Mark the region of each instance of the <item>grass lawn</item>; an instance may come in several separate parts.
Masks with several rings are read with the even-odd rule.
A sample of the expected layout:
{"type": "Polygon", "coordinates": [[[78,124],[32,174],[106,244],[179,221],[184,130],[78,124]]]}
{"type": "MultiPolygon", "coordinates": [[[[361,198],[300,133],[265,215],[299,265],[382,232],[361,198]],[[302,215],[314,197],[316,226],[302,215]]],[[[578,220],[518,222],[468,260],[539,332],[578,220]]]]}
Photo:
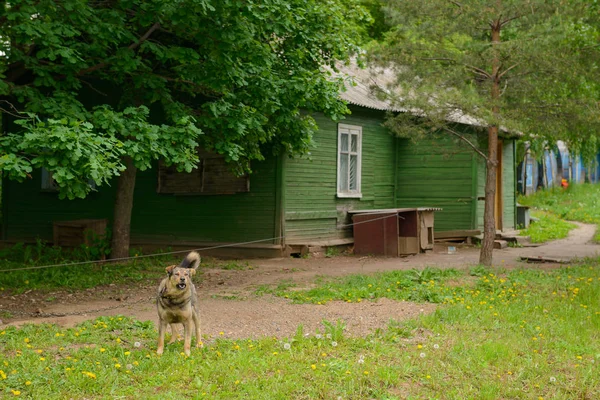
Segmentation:
{"type": "Polygon", "coordinates": [[[7,327],[0,331],[0,397],[43,399],[86,398],[176,399],[187,398],[228,399],[422,399],[490,399],[507,398],[530,399],[600,399],[600,263],[591,263],[552,270],[532,269],[507,271],[477,267],[469,271],[426,269],[422,271],[396,271],[369,276],[357,275],[334,280],[323,280],[307,291],[281,286],[272,289],[273,294],[290,298],[296,302],[325,303],[333,300],[368,301],[382,297],[436,302],[440,306],[435,313],[405,322],[390,321],[388,327],[363,338],[345,337],[342,324],[330,320],[324,332],[304,332],[300,326],[297,334],[287,339],[235,340],[220,338],[207,342],[204,349],[194,350],[190,358],[183,356],[181,343],[169,347],[162,357],[155,355],[157,333],[152,323],[117,317],[103,317],[67,330],[54,325],[28,325],[21,328],[7,327]]]}
{"type": "MultiPolygon", "coordinates": [[[[569,220],[600,225],[600,185],[594,184],[571,184],[567,190],[560,188],[554,188],[540,191],[528,196],[520,196],[518,200],[520,204],[531,206],[536,210],[543,211],[543,213],[533,213],[536,217],[540,218],[541,227],[536,227],[533,223],[527,233],[543,241],[564,237],[569,233],[563,222],[569,220]],[[557,222],[557,218],[564,221],[557,222]]],[[[594,241],[600,241],[600,234],[598,230],[594,241]]]]}
{"type": "MultiPolygon", "coordinates": [[[[390,272],[333,279],[321,278],[307,291],[287,283],[257,288],[256,296],[273,295],[323,308],[330,301],[363,302],[386,298],[439,304],[436,312],[408,321],[389,321],[389,325],[364,338],[347,337],[340,321],[327,321],[323,332],[305,332],[300,325],[295,336],[284,339],[238,340],[205,338],[206,346],[185,357],[181,343],[169,346],[161,357],[155,355],[157,334],[153,323],[121,317],[102,317],[71,328],[37,324],[0,328],[0,398],[59,399],[111,399],[118,398],[141,399],[424,399],[600,399],[600,259],[548,271],[538,266],[514,270],[475,268],[470,270],[432,269],[390,272]]],[[[0,255],[0,295],[30,290],[83,289],[109,283],[121,283],[156,275],[166,264],[179,262],[181,255],[147,259],[143,257],[122,265],[115,264],[45,268],[41,266],[94,259],[95,250],[84,248],[71,255],[39,245],[5,249],[0,255]]],[[[572,185],[567,191],[549,190],[519,200],[538,209],[540,221],[529,229],[532,236],[537,228],[541,241],[566,235],[571,227],[561,218],[600,224],[600,185],[572,185]]],[[[252,269],[251,265],[207,260],[202,265],[227,269],[252,269]]]]}

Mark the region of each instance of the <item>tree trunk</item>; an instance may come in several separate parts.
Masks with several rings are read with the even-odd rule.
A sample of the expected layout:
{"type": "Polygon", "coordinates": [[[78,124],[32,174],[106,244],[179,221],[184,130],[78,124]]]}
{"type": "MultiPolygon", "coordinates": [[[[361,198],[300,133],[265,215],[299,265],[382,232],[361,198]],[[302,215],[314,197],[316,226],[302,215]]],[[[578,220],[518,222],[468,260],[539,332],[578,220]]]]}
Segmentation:
{"type": "Polygon", "coordinates": [[[493,249],[496,232],[495,225],[495,204],[496,186],[497,164],[498,130],[497,126],[491,126],[488,130],[488,158],[486,164],[485,204],[484,209],[484,233],[482,245],[480,253],[479,264],[487,266],[492,266],[493,249]]]}
{"type": "Polygon", "coordinates": [[[127,156],[122,159],[127,169],[121,173],[118,180],[117,191],[114,208],[112,232],[111,251],[111,258],[113,259],[129,257],[130,231],[130,227],[133,204],[134,192],[137,169],[133,163],[133,160],[127,156]]]}
{"type": "MultiPolygon", "coordinates": [[[[484,234],[482,246],[480,253],[479,264],[486,266],[491,266],[492,262],[494,242],[496,233],[495,224],[495,205],[497,165],[498,139],[498,129],[497,122],[488,128],[488,157],[486,165],[485,204],[484,209],[484,234]]],[[[500,94],[500,72],[501,62],[496,50],[497,46],[500,42],[500,32],[502,25],[499,18],[492,27],[491,36],[492,47],[495,52],[494,58],[492,61],[492,81],[491,93],[492,112],[498,117],[500,110],[499,104],[500,94]]]]}

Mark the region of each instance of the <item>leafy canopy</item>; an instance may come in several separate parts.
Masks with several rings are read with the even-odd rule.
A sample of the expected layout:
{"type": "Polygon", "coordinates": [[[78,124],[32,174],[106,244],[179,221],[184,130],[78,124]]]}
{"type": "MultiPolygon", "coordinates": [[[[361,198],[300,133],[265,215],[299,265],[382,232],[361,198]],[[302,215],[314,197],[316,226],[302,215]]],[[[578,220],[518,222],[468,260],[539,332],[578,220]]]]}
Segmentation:
{"type": "MultiPolygon", "coordinates": [[[[590,45],[598,42],[598,31],[587,19],[593,13],[589,2],[550,0],[505,0],[492,2],[476,0],[455,1],[437,0],[391,0],[387,2],[386,15],[392,26],[381,43],[373,50],[373,58],[381,63],[392,65],[397,74],[397,80],[388,91],[404,106],[421,110],[429,123],[424,129],[435,130],[448,125],[448,116],[459,110],[488,125],[501,126],[512,131],[525,132],[530,139],[542,141],[568,137],[575,138],[583,132],[598,132],[598,88],[593,77],[597,74],[597,59],[589,59],[590,45]],[[492,32],[495,25],[499,28],[499,41],[493,42],[492,32]],[[498,97],[491,95],[494,83],[499,85],[500,93],[498,97]]],[[[411,119],[401,115],[398,119],[390,121],[390,125],[403,134],[418,132],[411,119]]]]}
{"type": "Polygon", "coordinates": [[[139,169],[149,168],[153,160],[160,158],[185,170],[193,168],[197,161],[195,146],[200,145],[223,155],[240,169],[249,169],[249,161],[263,159],[266,151],[300,154],[308,150],[316,124],[309,114],[318,110],[333,118],[338,118],[348,110],[338,98],[340,83],[330,78],[325,68],[355,51],[354,41],[365,33],[359,24],[369,22],[369,15],[353,0],[266,0],[258,2],[239,0],[61,0],[16,0],[3,3],[0,13],[0,104],[7,129],[0,138],[0,169],[13,179],[25,179],[34,168],[44,167],[51,171],[61,189],[61,196],[84,197],[90,190],[88,178],[98,185],[108,182],[125,168],[121,157],[129,155],[139,169]]]}

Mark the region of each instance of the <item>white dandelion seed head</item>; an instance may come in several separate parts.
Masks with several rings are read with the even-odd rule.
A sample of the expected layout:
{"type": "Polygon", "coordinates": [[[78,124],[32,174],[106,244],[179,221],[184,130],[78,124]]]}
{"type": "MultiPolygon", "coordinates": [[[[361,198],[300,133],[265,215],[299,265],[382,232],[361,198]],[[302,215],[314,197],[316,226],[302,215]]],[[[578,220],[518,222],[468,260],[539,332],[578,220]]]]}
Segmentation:
{"type": "Polygon", "coordinates": [[[330,344],[334,347],[335,347],[339,344],[335,341],[334,341],[330,344]]]}
{"type": "Polygon", "coordinates": [[[423,358],[427,357],[426,356],[426,354],[424,353],[420,353],[420,357],[423,358]]]}
{"type": "Polygon", "coordinates": [[[285,343],[283,346],[283,347],[285,350],[289,350],[291,347],[290,343],[285,343]]]}
{"type": "Polygon", "coordinates": [[[440,346],[438,344],[434,344],[433,347],[435,349],[439,349],[440,346]]]}
{"type": "Polygon", "coordinates": [[[556,382],[556,378],[554,377],[550,377],[549,379],[551,383],[555,383],[556,382]]]}
{"type": "Polygon", "coordinates": [[[129,370],[133,369],[133,365],[132,364],[128,364],[127,363],[126,368],[129,370]]]}
{"type": "Polygon", "coordinates": [[[330,334],[328,334],[326,335],[327,339],[331,339],[332,337],[332,335],[330,334]]]}
{"type": "Polygon", "coordinates": [[[314,336],[318,339],[321,339],[322,337],[322,335],[321,334],[317,334],[314,336]]]}
{"type": "Polygon", "coordinates": [[[364,359],[363,358],[359,358],[358,363],[360,364],[364,363],[364,359]]]}
{"type": "Polygon", "coordinates": [[[141,343],[136,341],[135,343],[134,341],[134,347],[139,348],[141,345],[141,343]]]}

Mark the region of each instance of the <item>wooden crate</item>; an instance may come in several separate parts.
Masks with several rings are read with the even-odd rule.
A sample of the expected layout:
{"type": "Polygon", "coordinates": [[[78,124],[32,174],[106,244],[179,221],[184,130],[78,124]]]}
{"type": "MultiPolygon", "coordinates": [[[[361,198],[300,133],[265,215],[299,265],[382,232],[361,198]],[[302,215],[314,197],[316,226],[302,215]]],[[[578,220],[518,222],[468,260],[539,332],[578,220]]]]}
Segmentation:
{"type": "Polygon", "coordinates": [[[107,219],[79,219],[81,220],[59,221],[53,221],[53,242],[54,246],[67,247],[77,247],[83,244],[88,245],[88,246],[93,244],[93,239],[99,237],[101,238],[105,236],[107,227],[107,219]]]}

